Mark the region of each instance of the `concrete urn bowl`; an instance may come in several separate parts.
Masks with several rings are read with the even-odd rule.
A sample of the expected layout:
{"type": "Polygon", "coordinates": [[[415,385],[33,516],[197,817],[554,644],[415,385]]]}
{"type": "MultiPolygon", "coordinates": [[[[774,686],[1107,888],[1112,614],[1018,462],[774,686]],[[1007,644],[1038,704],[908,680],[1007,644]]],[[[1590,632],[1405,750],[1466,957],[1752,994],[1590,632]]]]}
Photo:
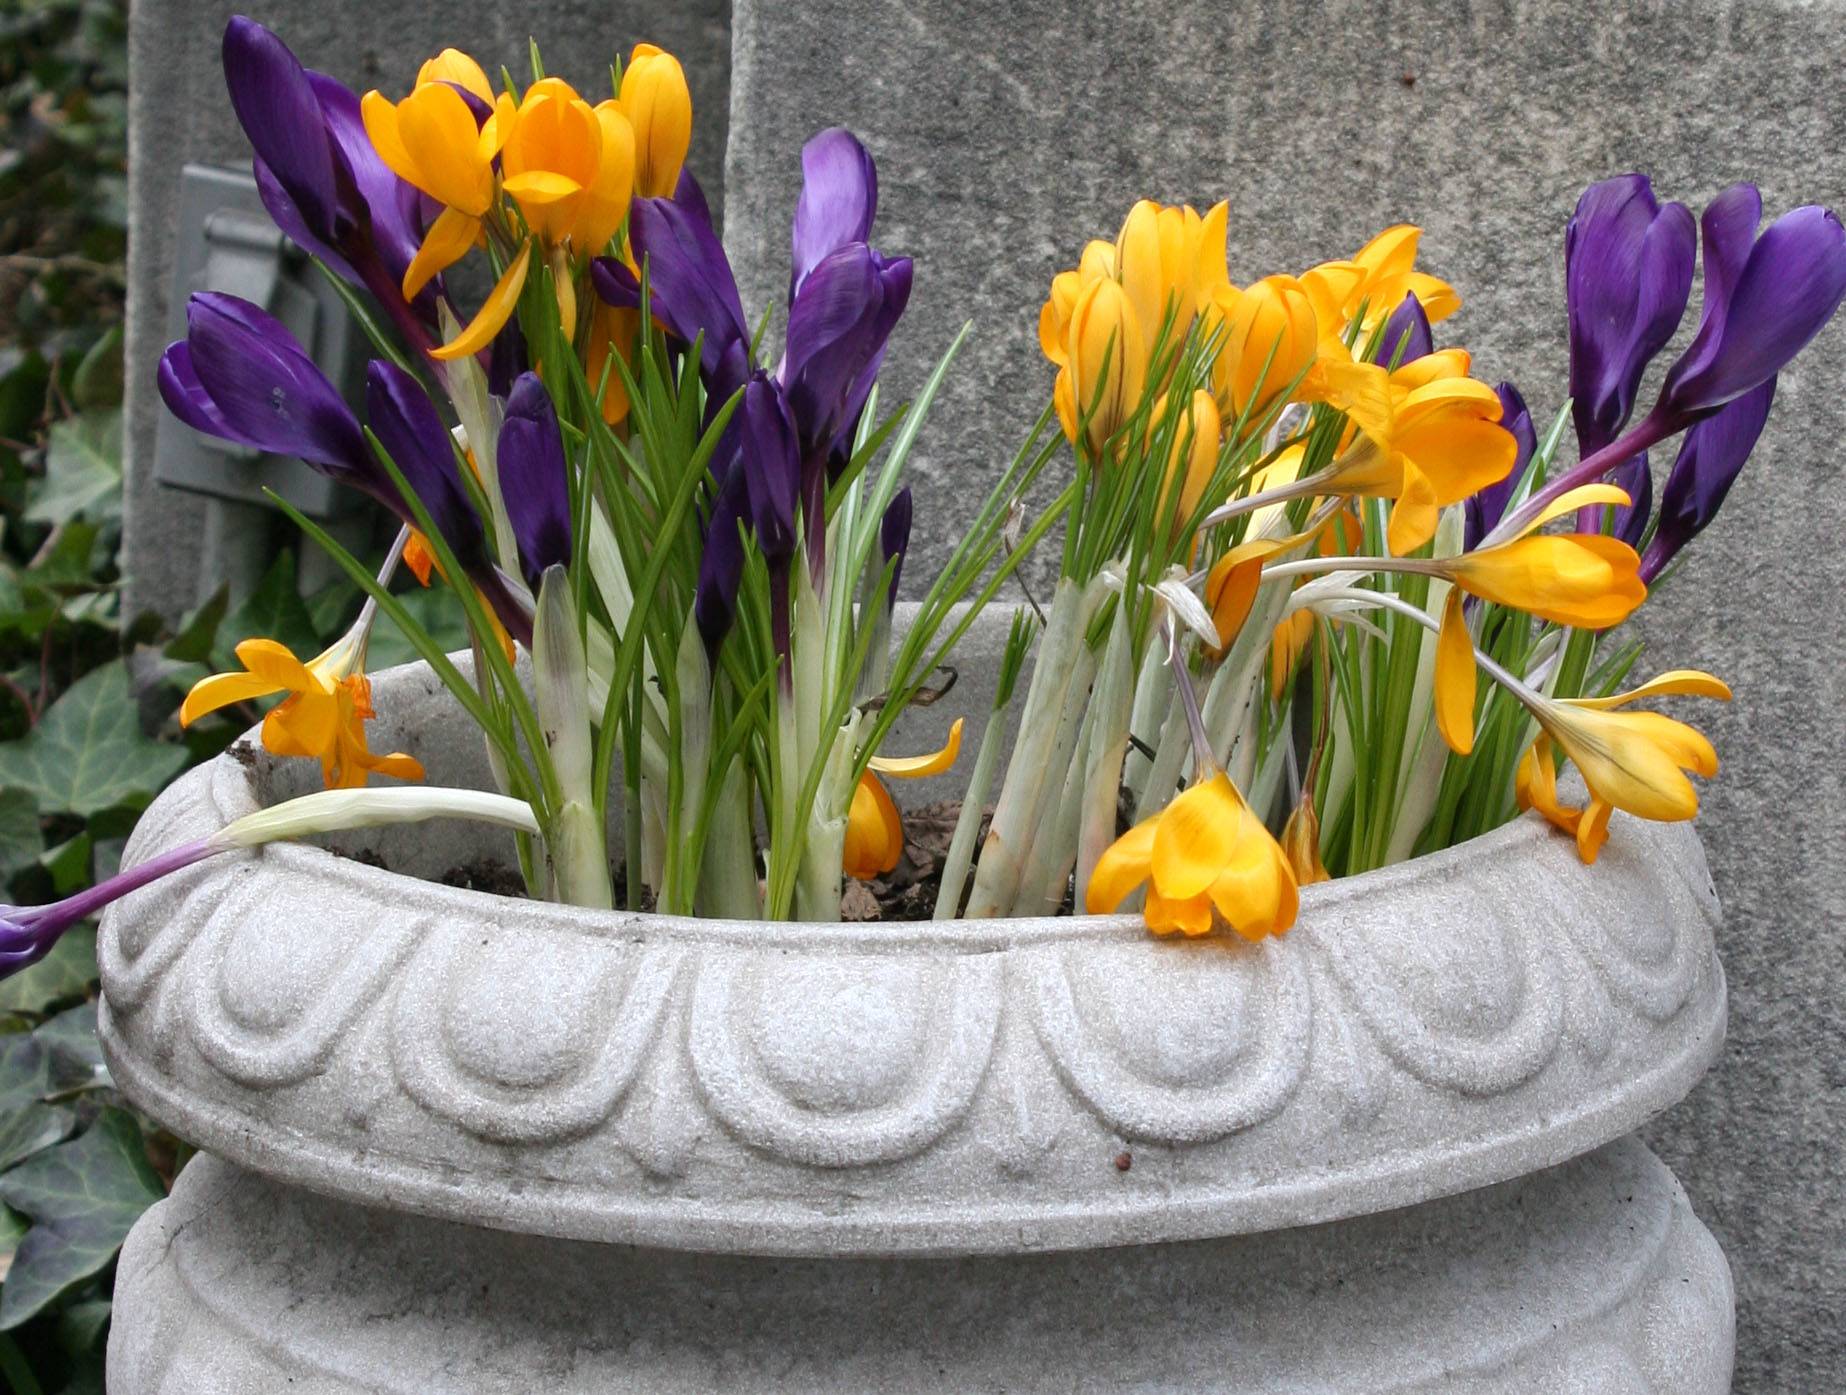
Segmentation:
{"type": "MultiPolygon", "coordinates": [[[[1713,941],[1719,911],[1693,831],[1620,819],[1595,868],[1535,818],[1386,871],[1308,889],[1295,930],[1263,946],[1156,941],[1131,917],[823,926],[704,921],[536,904],[440,884],[444,872],[509,852],[495,832],[452,825],[394,829],[217,860],[124,899],[102,922],[100,1033],[116,1082],[137,1104],[206,1152],[132,1234],[119,1263],[109,1388],[120,1395],[395,1392],[1074,1390],[1702,1394],[1729,1389],[1733,1340],[1730,1272],[1668,1171],[1626,1133],[1688,1092],[1722,1044],[1726,992],[1713,941]]],[[[300,789],[304,774],[245,745],[179,781],[146,814],[127,853],[131,863],[300,789]]],[[[377,677],[373,745],[418,754],[441,784],[484,781],[480,744],[425,668],[377,677]]],[[[961,658],[979,711],[985,625],[961,658]]]]}

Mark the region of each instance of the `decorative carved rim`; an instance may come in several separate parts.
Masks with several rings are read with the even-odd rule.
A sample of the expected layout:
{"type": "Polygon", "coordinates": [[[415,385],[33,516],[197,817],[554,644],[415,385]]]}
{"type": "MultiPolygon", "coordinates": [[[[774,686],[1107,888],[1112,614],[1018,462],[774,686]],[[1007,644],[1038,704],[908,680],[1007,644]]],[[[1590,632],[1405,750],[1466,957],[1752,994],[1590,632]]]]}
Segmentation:
{"type": "MultiPolygon", "coordinates": [[[[582,911],[421,882],[305,845],[210,863],[126,898],[106,915],[100,939],[103,1042],[120,1086],[181,1136],[252,1169],[336,1195],[505,1229],[692,1249],[789,1254],[983,1252],[1155,1242],[1299,1225],[1403,1205],[1519,1175],[1600,1146],[1685,1095],[1723,1040],[1724,984],[1712,941],[1719,914],[1694,833],[1621,818],[1596,868],[1535,819],[1517,821],[1467,845],[1367,875],[1307,888],[1297,929],[1266,945],[1154,941],[1128,916],[879,925],[777,925],[582,911]]],[[[163,794],[135,832],[130,862],[205,832],[255,805],[257,774],[223,757],[163,794]]],[[[453,714],[405,669],[378,679],[402,726],[430,747],[453,714]]]]}

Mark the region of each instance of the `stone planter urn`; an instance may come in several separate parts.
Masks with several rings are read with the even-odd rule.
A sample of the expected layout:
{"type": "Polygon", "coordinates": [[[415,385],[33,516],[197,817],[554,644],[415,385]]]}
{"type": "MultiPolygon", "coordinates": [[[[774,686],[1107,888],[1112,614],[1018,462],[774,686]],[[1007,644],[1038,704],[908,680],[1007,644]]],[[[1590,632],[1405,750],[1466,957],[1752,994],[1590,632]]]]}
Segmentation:
{"type": "MultiPolygon", "coordinates": [[[[1620,817],[1598,866],[1532,817],[1442,854],[1306,891],[1297,927],[1265,945],[1155,941],[1133,916],[912,924],[755,924],[561,908],[440,884],[444,872],[510,853],[496,832],[452,824],[386,830],[211,862],[118,902],[102,922],[100,1033],[116,1082],[138,1105],[205,1151],[133,1232],[119,1263],[108,1379],[114,1395],[799,1391],[1581,1392],[1585,1395],[1709,1395],[1730,1387],[1734,1300],[1726,1262],[1667,1169],[1627,1133],[1686,1094],[1720,1049],[1726,992],[1712,937],[1720,915],[1694,833],[1620,817]]],[[[303,788],[304,773],[244,744],[174,785],[146,814],[127,853],[132,863],[303,788]]],[[[426,669],[413,665],[376,679],[377,746],[413,752],[441,784],[485,782],[480,743],[426,669]]],[[[1001,628],[981,626],[960,654],[966,700],[913,714],[912,743],[959,709],[978,714],[1001,628]]]]}

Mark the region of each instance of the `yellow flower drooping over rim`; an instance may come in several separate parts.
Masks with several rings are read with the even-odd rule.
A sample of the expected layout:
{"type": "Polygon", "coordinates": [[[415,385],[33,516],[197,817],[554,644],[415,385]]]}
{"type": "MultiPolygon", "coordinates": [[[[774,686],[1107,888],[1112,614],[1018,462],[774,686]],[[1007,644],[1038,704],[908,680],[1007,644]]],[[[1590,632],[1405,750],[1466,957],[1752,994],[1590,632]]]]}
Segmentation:
{"type": "Polygon", "coordinates": [[[1690,725],[1651,711],[1633,712],[1616,710],[1647,696],[1690,695],[1729,701],[1730,689],[1713,675],[1694,670],[1675,670],[1661,674],[1637,688],[1605,697],[1548,699],[1526,690],[1518,693],[1543,730],[1521,760],[1516,777],[1516,797],[1522,810],[1536,808],[1552,823],[1575,838],[1582,861],[1594,863],[1606,838],[1609,819],[1614,808],[1655,821],[1682,821],[1695,816],[1699,798],[1685,771],[1709,778],[1718,770],[1718,758],[1709,740],[1690,725]],[[1553,746],[1578,767],[1591,796],[1583,809],[1562,805],[1556,785],[1553,746]]]}
{"type": "Polygon", "coordinates": [[[1285,933],[1295,920],[1299,903],[1297,878],[1283,849],[1248,807],[1226,774],[1219,770],[1173,799],[1163,810],[1132,828],[1101,854],[1085,894],[1089,914],[1108,914],[1146,883],[1145,922],[1154,933],[1200,936],[1222,923],[1250,942],[1285,933]]]}
{"type": "Polygon", "coordinates": [[[208,713],[234,703],[285,692],[291,695],[267,713],[260,729],[263,745],[274,755],[319,759],[327,788],[358,788],[372,771],[404,780],[421,780],[425,774],[420,763],[406,754],[375,755],[367,745],[363,723],[373,717],[369,681],[357,669],[363,666],[364,640],[355,631],[306,665],[278,641],[258,637],[241,642],[234,651],[246,672],[215,674],[196,683],[181,706],[180,721],[185,726],[208,713]]]}
{"type": "Polygon", "coordinates": [[[905,846],[901,814],[878,776],[908,779],[929,777],[947,771],[958,757],[964,720],[958,718],[952,725],[945,745],[938,751],[914,757],[872,757],[853,794],[844,835],[842,864],[846,876],[868,881],[894,870],[905,846]]]}
{"type": "Polygon", "coordinates": [[[623,72],[618,102],[633,131],[634,193],[641,197],[671,197],[675,191],[690,143],[693,105],[682,67],[676,58],[653,44],[637,43],[623,72]]]}
{"type": "Polygon", "coordinates": [[[1647,597],[1647,587],[1640,577],[1640,557],[1627,542],[1602,534],[1540,534],[1535,531],[1545,523],[1583,507],[1605,505],[1628,506],[1629,494],[1613,484],[1595,483],[1567,491],[1528,522],[1516,536],[1498,544],[1436,561],[1435,569],[1473,596],[1526,612],[1559,625],[1601,630],[1623,622],[1647,597]]]}

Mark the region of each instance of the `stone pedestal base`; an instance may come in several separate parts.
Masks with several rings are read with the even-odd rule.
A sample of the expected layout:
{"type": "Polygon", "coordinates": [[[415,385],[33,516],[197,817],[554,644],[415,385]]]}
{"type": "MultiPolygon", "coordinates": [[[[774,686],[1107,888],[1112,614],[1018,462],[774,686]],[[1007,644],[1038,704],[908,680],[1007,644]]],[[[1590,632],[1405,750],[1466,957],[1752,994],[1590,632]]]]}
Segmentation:
{"type": "Polygon", "coordinates": [[[109,1365],[113,1395],[239,1395],[285,1389],[296,1395],[488,1395],[797,1391],[1039,1391],[1388,1392],[1718,1395],[1729,1388],[1733,1348],[1732,1286],[1726,1261],[1667,1170],[1640,1144],[1626,1139],[1573,1162],[1488,1189],[1335,1224],[1225,1239],[1119,1249],[983,1258],[793,1260],[706,1255],[545,1239],[360,1208],[269,1182],[206,1156],[189,1165],[173,1195],[138,1224],[121,1257],[109,1365]]]}

